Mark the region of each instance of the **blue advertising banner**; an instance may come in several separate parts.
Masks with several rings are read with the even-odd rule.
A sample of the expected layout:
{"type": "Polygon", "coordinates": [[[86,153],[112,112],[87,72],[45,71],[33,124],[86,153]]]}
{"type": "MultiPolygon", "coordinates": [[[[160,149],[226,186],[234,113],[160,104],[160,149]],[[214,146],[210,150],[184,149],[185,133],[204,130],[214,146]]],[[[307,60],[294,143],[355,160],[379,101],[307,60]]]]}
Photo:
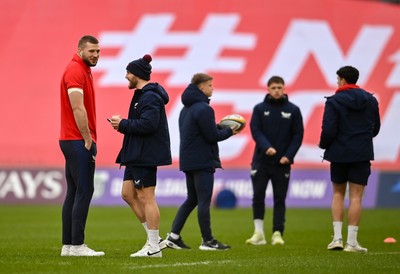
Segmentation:
{"type": "Polygon", "coordinates": [[[400,173],[396,173],[382,172],[379,179],[380,183],[378,189],[377,201],[376,206],[379,207],[395,207],[400,208],[400,173]]]}
{"type": "MultiPolygon", "coordinates": [[[[330,207],[332,192],[332,188],[328,170],[293,170],[291,176],[287,198],[287,207],[330,207]]],[[[221,191],[225,189],[231,190],[235,195],[237,199],[237,206],[242,207],[250,207],[252,202],[252,197],[253,193],[249,170],[241,169],[236,169],[232,170],[217,170],[215,174],[215,181],[213,199],[221,191]]],[[[156,193],[157,200],[160,206],[178,206],[186,199],[186,190],[185,177],[183,173],[175,169],[164,169],[160,168],[158,172],[158,179],[156,193]]],[[[96,189],[92,204],[105,205],[119,205],[124,203],[120,196],[123,174],[122,170],[107,169],[97,171],[96,176],[96,189]]],[[[377,188],[377,172],[372,172],[364,197],[363,206],[367,208],[374,207],[377,188]]],[[[266,193],[266,207],[272,207],[272,187],[270,183],[266,193]]]]}
{"type": "MultiPolygon", "coordinates": [[[[62,204],[66,191],[66,183],[63,169],[7,169],[0,171],[0,204],[62,204]]],[[[313,170],[293,169],[287,196],[287,207],[330,207],[331,202],[332,188],[328,170],[313,170]]],[[[236,207],[251,207],[253,191],[250,176],[250,170],[244,169],[226,169],[216,171],[213,197],[213,201],[218,193],[226,189],[232,191],[237,199],[236,207]]],[[[126,205],[121,196],[121,189],[123,178],[123,169],[111,168],[97,168],[95,176],[95,191],[93,196],[92,205],[126,205]]],[[[184,173],[172,168],[159,168],[156,192],[157,200],[160,206],[178,206],[186,199],[186,186],[184,173]]],[[[400,174],[383,174],[380,179],[384,182],[379,185],[379,206],[399,206],[400,174]]],[[[373,171],[365,192],[363,204],[365,208],[375,207],[378,187],[378,173],[373,171]]],[[[272,207],[272,188],[270,183],[266,193],[266,207],[272,207]]]]}

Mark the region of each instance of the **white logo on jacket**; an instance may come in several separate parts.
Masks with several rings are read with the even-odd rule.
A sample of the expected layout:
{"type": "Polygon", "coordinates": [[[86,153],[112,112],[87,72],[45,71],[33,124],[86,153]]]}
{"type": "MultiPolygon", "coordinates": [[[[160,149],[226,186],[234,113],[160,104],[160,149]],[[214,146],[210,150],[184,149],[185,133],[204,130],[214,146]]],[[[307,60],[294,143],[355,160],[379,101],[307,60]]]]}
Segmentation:
{"type": "Polygon", "coordinates": [[[287,113],[282,111],[281,113],[282,117],[282,118],[286,119],[290,119],[291,117],[291,113],[287,113]]]}

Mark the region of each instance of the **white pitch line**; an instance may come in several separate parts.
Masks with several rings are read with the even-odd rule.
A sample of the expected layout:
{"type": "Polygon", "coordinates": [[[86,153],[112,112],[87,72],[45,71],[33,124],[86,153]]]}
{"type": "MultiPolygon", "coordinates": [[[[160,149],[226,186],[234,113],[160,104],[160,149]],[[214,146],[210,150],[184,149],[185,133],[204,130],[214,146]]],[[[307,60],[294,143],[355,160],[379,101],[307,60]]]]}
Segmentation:
{"type": "Polygon", "coordinates": [[[366,254],[371,255],[396,255],[400,254],[400,252],[369,252],[366,254]]]}
{"type": "Polygon", "coordinates": [[[225,260],[223,261],[205,261],[186,263],[181,263],[169,264],[165,264],[145,265],[131,265],[126,268],[133,269],[137,269],[156,268],[172,267],[189,266],[201,265],[218,264],[225,264],[233,262],[230,260],[225,260]]]}

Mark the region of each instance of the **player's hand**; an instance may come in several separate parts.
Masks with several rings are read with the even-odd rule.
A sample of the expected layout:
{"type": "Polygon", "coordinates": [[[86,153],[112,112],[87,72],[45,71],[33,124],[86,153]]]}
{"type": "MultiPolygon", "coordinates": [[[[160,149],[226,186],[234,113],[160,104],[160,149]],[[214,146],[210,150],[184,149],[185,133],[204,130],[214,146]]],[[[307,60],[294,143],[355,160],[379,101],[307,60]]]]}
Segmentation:
{"type": "Polygon", "coordinates": [[[85,148],[88,150],[90,150],[92,146],[93,141],[91,137],[90,139],[85,140],[85,148]]]}
{"type": "Polygon", "coordinates": [[[110,124],[111,122],[112,127],[116,130],[118,130],[121,119],[122,120],[120,115],[115,115],[113,116],[112,116],[111,120],[110,124]]]}
{"type": "Polygon", "coordinates": [[[285,165],[290,164],[290,160],[285,156],[283,156],[280,160],[280,164],[285,165]]]}
{"type": "Polygon", "coordinates": [[[231,127],[233,134],[234,135],[238,134],[240,131],[241,130],[236,130],[241,126],[239,125],[235,125],[231,127]]]}
{"type": "Polygon", "coordinates": [[[271,147],[267,149],[266,154],[266,155],[271,156],[275,155],[276,154],[276,150],[272,147],[271,147]]]}

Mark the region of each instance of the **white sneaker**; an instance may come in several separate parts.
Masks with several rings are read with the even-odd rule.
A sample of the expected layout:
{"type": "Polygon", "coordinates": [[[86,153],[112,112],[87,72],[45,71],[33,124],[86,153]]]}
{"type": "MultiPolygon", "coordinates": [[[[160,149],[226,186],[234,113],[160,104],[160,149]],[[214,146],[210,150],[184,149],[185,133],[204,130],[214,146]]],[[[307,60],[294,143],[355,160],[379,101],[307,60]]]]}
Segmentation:
{"type": "Polygon", "coordinates": [[[266,242],[264,234],[259,233],[255,232],[252,236],[252,237],[246,240],[246,244],[257,245],[264,245],[268,242],[266,242]]]}
{"type": "Polygon", "coordinates": [[[343,248],[343,244],[342,239],[333,239],[333,241],[332,242],[328,244],[327,249],[330,250],[342,250],[343,248]]]}
{"type": "Polygon", "coordinates": [[[343,250],[347,252],[364,252],[364,253],[368,252],[368,249],[363,247],[358,244],[360,243],[356,243],[356,245],[354,245],[354,246],[347,243],[346,242],[345,248],[343,250]]]}
{"type": "Polygon", "coordinates": [[[283,239],[280,231],[275,231],[272,236],[271,240],[271,244],[274,245],[278,245],[276,244],[282,245],[284,244],[284,240],[283,239]]]}
{"type": "Polygon", "coordinates": [[[69,256],[103,256],[106,254],[102,251],[95,251],[89,248],[86,244],[81,244],[83,245],[72,245],[70,248],[69,256]]]}
{"type": "Polygon", "coordinates": [[[70,251],[71,245],[63,245],[61,251],[61,256],[70,256],[70,251]]]}
{"type": "MultiPolygon", "coordinates": [[[[166,248],[167,248],[166,242],[160,237],[159,238],[159,242],[158,242],[160,250],[162,250],[166,248]]],[[[150,246],[148,238],[147,240],[143,247],[141,248],[143,249],[149,246],[150,246]]]]}
{"type": "Polygon", "coordinates": [[[131,254],[130,257],[162,257],[162,253],[161,249],[156,250],[152,250],[151,251],[150,246],[145,246],[145,247],[135,253],[131,254]]]}

